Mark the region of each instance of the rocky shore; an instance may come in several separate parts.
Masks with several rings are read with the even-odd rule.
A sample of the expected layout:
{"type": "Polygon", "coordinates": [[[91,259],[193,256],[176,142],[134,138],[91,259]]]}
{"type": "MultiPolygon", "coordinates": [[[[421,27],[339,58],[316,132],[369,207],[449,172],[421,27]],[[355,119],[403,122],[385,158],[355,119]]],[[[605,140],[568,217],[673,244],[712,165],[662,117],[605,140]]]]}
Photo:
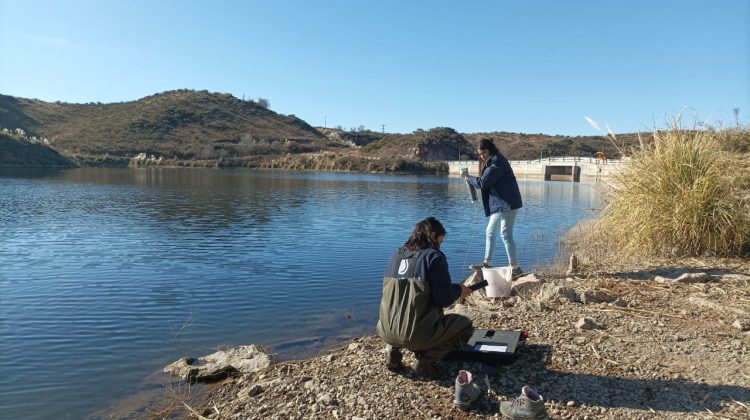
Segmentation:
{"type": "Polygon", "coordinates": [[[270,357],[264,367],[254,366],[220,381],[200,402],[178,401],[182,414],[195,418],[223,419],[248,418],[294,419],[315,418],[364,419],[417,418],[456,419],[499,417],[498,402],[515,399],[524,385],[534,386],[544,397],[550,418],[573,419],[674,419],[697,418],[750,419],[750,261],[688,261],[667,267],[582,270],[559,276],[526,276],[515,283],[513,297],[494,302],[479,291],[450,310],[471,316],[477,328],[528,331],[529,339],[512,364],[492,366],[472,361],[444,361],[439,365],[437,379],[429,380],[415,376],[413,354],[405,352],[406,370],[396,374],[385,369],[382,340],[373,336],[357,338],[346,345],[315,358],[275,363],[270,357]],[[461,368],[471,371],[479,380],[484,393],[467,412],[453,407],[454,379],[461,368]]]}

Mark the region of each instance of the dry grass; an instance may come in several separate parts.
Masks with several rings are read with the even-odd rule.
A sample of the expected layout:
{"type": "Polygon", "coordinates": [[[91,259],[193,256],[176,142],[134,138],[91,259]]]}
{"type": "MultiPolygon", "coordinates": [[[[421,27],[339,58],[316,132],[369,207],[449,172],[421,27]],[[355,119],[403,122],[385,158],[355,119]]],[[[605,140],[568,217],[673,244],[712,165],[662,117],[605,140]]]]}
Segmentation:
{"type": "Polygon", "coordinates": [[[747,189],[750,184],[746,156],[737,151],[748,137],[747,130],[684,130],[677,127],[654,133],[654,141],[635,152],[625,170],[617,176],[602,218],[590,225],[581,227],[569,237],[576,249],[594,260],[624,260],[640,258],[664,258],[698,256],[736,256],[746,254],[750,245],[750,197],[747,189]]]}

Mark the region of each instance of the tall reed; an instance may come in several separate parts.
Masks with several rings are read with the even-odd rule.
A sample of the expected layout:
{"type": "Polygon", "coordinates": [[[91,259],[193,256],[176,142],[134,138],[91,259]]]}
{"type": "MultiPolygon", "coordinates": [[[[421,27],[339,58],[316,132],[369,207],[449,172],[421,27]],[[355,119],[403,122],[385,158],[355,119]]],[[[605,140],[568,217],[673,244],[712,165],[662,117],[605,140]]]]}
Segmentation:
{"type": "Polygon", "coordinates": [[[726,133],[712,130],[685,130],[675,127],[668,130],[654,132],[654,142],[634,152],[623,171],[615,177],[609,203],[592,231],[597,235],[605,235],[615,254],[625,259],[631,258],[700,256],[705,255],[734,256],[746,253],[750,244],[750,198],[742,186],[747,170],[737,157],[737,153],[724,151],[726,133]]]}

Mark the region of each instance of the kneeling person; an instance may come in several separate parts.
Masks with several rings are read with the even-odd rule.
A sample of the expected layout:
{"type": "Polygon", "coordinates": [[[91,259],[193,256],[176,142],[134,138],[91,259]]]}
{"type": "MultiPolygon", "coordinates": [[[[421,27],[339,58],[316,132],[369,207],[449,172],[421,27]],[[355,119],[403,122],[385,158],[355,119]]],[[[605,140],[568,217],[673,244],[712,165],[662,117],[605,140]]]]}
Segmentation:
{"type": "Polygon", "coordinates": [[[451,351],[459,349],[467,343],[473,331],[472,321],[466,316],[455,314],[444,315],[443,310],[460,298],[468,296],[472,291],[466,286],[452,283],[446,257],[439,249],[447,231],[435,217],[429,217],[417,223],[408,241],[392,255],[385,271],[383,286],[383,295],[380,306],[380,318],[377,325],[377,334],[386,342],[386,364],[390,370],[402,369],[400,348],[404,348],[414,352],[417,359],[416,372],[419,376],[434,377],[434,362],[441,360],[451,351]]]}

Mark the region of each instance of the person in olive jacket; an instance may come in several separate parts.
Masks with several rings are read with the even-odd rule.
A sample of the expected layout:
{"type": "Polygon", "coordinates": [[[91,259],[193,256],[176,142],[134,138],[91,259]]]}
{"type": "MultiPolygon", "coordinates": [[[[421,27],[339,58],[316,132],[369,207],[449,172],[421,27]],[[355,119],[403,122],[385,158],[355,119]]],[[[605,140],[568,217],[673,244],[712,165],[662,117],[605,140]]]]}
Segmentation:
{"type": "Polygon", "coordinates": [[[473,331],[472,321],[468,317],[457,314],[444,315],[443,310],[460,298],[468,296],[472,291],[465,285],[452,283],[445,254],[439,250],[447,232],[442,224],[432,216],[418,222],[407,242],[392,255],[386,268],[383,283],[383,294],[380,306],[380,318],[376,328],[377,334],[386,342],[385,361],[388,368],[395,371],[403,368],[401,349],[407,349],[414,352],[417,360],[415,371],[419,376],[435,377],[435,362],[442,360],[449,352],[462,348],[469,340],[473,331]]]}
{"type": "Polygon", "coordinates": [[[472,265],[471,268],[476,269],[492,266],[492,259],[496,246],[498,227],[504,245],[509,264],[513,268],[512,273],[513,279],[524,273],[517,263],[516,246],[513,236],[513,230],[518,210],[523,206],[519,188],[513,171],[509,162],[499,151],[491,139],[485,139],[480,140],[477,151],[479,156],[479,176],[470,176],[466,173],[461,174],[468,184],[481,190],[482,200],[485,215],[489,218],[486,230],[486,240],[484,260],[481,264],[472,265]]]}

